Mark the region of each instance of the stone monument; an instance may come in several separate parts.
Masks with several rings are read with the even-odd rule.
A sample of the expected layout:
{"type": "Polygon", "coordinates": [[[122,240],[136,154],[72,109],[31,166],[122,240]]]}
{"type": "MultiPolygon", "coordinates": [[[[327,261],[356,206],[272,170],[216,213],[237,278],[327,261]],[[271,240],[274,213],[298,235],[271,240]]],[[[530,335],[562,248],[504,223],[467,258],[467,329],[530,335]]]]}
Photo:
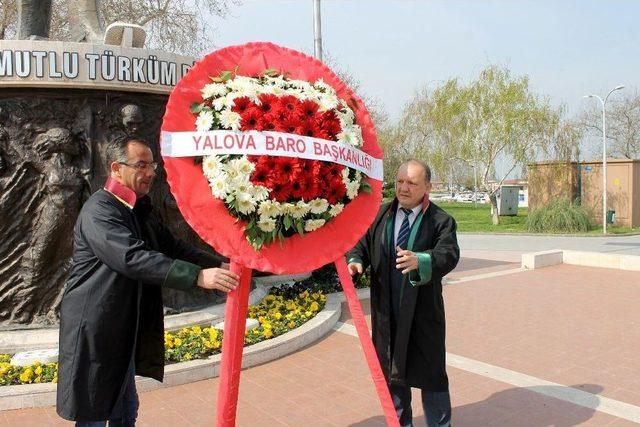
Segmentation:
{"type": "MultiPolygon", "coordinates": [[[[73,226],[83,202],[104,184],[108,172],[103,162],[106,142],[123,135],[140,137],[152,142],[155,158],[163,165],[156,145],[168,95],[178,79],[187,72],[195,59],[163,52],[142,49],[145,34],[141,27],[120,23],[111,24],[102,35],[91,12],[96,1],[77,1],[75,5],[80,12],[72,34],[78,42],[49,41],[48,36],[51,2],[20,0],[19,40],[0,40],[0,207],[0,330],[55,325],[60,299],[71,262],[73,226]],[[105,44],[95,44],[96,37],[101,37],[105,44]]],[[[205,246],[183,220],[166,184],[164,170],[160,166],[151,196],[155,205],[168,226],[184,240],[205,246]]],[[[166,311],[180,312],[219,302],[214,295],[203,291],[183,293],[168,290],[165,294],[166,311]]]]}

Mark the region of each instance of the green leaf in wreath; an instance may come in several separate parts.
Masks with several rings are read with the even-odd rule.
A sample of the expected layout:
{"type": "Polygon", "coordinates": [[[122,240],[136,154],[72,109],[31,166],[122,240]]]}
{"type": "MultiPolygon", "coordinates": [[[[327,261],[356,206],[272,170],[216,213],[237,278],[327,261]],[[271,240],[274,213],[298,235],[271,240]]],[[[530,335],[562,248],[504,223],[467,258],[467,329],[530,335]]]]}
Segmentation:
{"type": "Polygon", "coordinates": [[[222,71],[220,74],[220,79],[224,82],[225,82],[233,77],[233,76],[232,72],[227,70],[228,71],[222,71]]]}
{"type": "Polygon", "coordinates": [[[266,69],[263,74],[270,77],[274,77],[278,75],[279,74],[277,70],[278,69],[270,68],[268,69],[266,69]]]}
{"type": "Polygon", "coordinates": [[[292,225],[292,220],[290,216],[286,215],[283,220],[283,224],[286,230],[290,229],[293,224],[292,225]]]}
{"type": "Polygon", "coordinates": [[[191,104],[190,108],[190,112],[194,114],[197,114],[201,112],[204,106],[204,104],[203,104],[195,102],[191,104]]]}
{"type": "Polygon", "coordinates": [[[300,220],[296,221],[296,228],[298,232],[300,235],[304,235],[304,222],[303,220],[300,220]]]}

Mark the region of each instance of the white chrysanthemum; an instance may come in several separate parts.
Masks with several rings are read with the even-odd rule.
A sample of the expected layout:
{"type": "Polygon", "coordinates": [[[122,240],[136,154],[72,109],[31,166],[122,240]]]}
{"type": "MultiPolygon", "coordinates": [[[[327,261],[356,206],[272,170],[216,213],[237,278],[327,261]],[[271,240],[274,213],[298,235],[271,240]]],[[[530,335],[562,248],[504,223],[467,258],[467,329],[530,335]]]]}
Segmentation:
{"type": "Polygon", "coordinates": [[[313,88],[311,84],[306,81],[300,80],[292,80],[288,82],[291,86],[296,88],[303,92],[310,92],[313,88]]]}
{"type": "Polygon", "coordinates": [[[347,195],[349,199],[353,199],[357,196],[360,184],[358,181],[351,181],[346,186],[347,191],[347,195]]]}
{"type": "Polygon", "coordinates": [[[228,169],[236,169],[239,175],[244,176],[248,176],[253,172],[255,168],[255,164],[248,160],[247,156],[243,156],[243,157],[229,161],[227,164],[228,169]]]}
{"type": "Polygon", "coordinates": [[[328,94],[326,93],[321,95],[318,100],[319,106],[319,111],[325,111],[333,109],[337,107],[338,103],[338,99],[336,95],[334,94],[328,94]]]}
{"type": "Polygon", "coordinates": [[[275,230],[276,223],[275,219],[267,217],[261,217],[257,224],[260,229],[264,232],[271,232],[275,230]]]}
{"type": "Polygon", "coordinates": [[[235,206],[238,211],[243,214],[249,214],[255,211],[256,203],[252,196],[248,193],[238,192],[235,195],[235,206]]]}
{"type": "Polygon", "coordinates": [[[296,207],[294,203],[285,202],[287,203],[281,203],[280,207],[281,213],[281,214],[286,215],[293,215],[294,212],[296,207]]]}
{"type": "Polygon", "coordinates": [[[315,214],[319,214],[323,213],[327,210],[328,206],[328,201],[325,199],[321,198],[317,198],[309,202],[310,210],[311,213],[315,214]]]}
{"type": "Polygon", "coordinates": [[[251,183],[245,179],[235,178],[237,179],[231,180],[229,187],[230,187],[231,191],[238,193],[243,193],[250,194],[253,198],[252,191],[253,193],[252,187],[253,187],[251,183]]]}
{"type": "Polygon", "coordinates": [[[222,172],[222,165],[220,161],[217,156],[213,155],[204,156],[202,164],[203,171],[205,175],[208,179],[212,179],[218,175],[222,172]]]}
{"type": "Polygon", "coordinates": [[[213,113],[210,111],[201,111],[196,119],[196,127],[197,131],[209,131],[213,125],[214,119],[213,113]]]}
{"type": "Polygon", "coordinates": [[[258,202],[263,201],[267,199],[269,195],[269,189],[266,187],[253,185],[251,188],[251,193],[253,198],[258,202]]]}
{"type": "Polygon", "coordinates": [[[225,199],[228,194],[227,174],[223,172],[221,172],[212,179],[210,181],[210,185],[212,192],[213,196],[220,199],[225,199]]]}
{"type": "Polygon", "coordinates": [[[264,86],[262,87],[260,92],[263,94],[282,95],[285,93],[285,89],[280,86],[272,85],[267,85],[269,86],[264,86]]]}
{"type": "Polygon", "coordinates": [[[329,209],[329,213],[332,217],[336,217],[339,213],[340,214],[344,208],[344,206],[342,203],[338,203],[334,205],[329,209]]]}
{"type": "Polygon", "coordinates": [[[222,127],[236,131],[240,129],[241,117],[239,113],[233,111],[229,108],[223,108],[219,115],[219,120],[222,127]]]}
{"type": "Polygon", "coordinates": [[[304,230],[308,232],[310,232],[316,230],[324,225],[325,221],[324,219],[310,219],[312,220],[307,220],[305,223],[304,230]]]}
{"type": "Polygon", "coordinates": [[[282,75],[278,75],[274,77],[266,76],[265,78],[266,84],[270,86],[276,86],[281,88],[285,86],[286,82],[286,81],[282,75]]]}
{"type": "Polygon", "coordinates": [[[310,210],[310,205],[307,203],[303,201],[298,201],[294,206],[290,215],[295,219],[299,219],[305,216],[310,210]]]}
{"type": "Polygon", "coordinates": [[[212,108],[216,110],[217,111],[221,111],[225,108],[230,106],[229,105],[230,101],[228,97],[225,96],[217,98],[212,102],[212,108]]]}
{"type": "Polygon", "coordinates": [[[202,98],[204,99],[226,95],[228,91],[227,87],[223,84],[219,83],[212,83],[204,86],[201,90],[202,98]]]}
{"type": "Polygon", "coordinates": [[[350,125],[352,126],[347,126],[343,127],[342,132],[338,133],[336,136],[339,142],[350,145],[358,148],[361,144],[361,132],[359,126],[355,125],[350,125]],[[360,134],[357,133],[360,132],[360,134]]]}
{"type": "Polygon", "coordinates": [[[326,83],[325,83],[323,79],[319,79],[312,85],[319,90],[323,91],[324,93],[335,94],[335,91],[332,86],[331,86],[326,83]]]}
{"type": "Polygon", "coordinates": [[[274,217],[281,214],[280,202],[270,200],[266,200],[259,204],[258,210],[258,214],[262,217],[274,217]]]}
{"type": "Polygon", "coordinates": [[[345,185],[346,186],[349,182],[350,181],[349,178],[350,170],[348,167],[344,167],[341,172],[342,180],[342,181],[345,185]]]}

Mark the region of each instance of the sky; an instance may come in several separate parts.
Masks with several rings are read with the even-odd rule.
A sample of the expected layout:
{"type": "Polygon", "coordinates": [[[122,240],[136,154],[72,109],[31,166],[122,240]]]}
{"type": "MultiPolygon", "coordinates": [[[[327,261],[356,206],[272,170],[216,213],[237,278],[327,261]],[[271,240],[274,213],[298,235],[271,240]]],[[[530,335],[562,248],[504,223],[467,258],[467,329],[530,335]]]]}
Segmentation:
{"type": "MultiPolygon", "coordinates": [[[[632,95],[640,85],[640,1],[592,0],[467,0],[321,0],[323,51],[361,83],[361,92],[378,100],[393,120],[399,118],[403,107],[421,87],[433,88],[452,77],[467,82],[476,77],[482,69],[492,64],[506,66],[517,76],[528,75],[533,93],[549,98],[552,105],[566,107],[567,118],[575,117],[596,103],[596,99],[584,99],[583,95],[593,93],[604,97],[609,90],[619,85],[626,85],[624,92],[632,95]]],[[[231,15],[223,19],[213,17],[215,48],[255,41],[269,41],[313,55],[313,0],[244,0],[240,6],[232,6],[231,15]]],[[[619,91],[610,98],[610,103],[620,96],[619,91]]],[[[597,153],[597,147],[591,147],[592,152],[597,153]]]]}

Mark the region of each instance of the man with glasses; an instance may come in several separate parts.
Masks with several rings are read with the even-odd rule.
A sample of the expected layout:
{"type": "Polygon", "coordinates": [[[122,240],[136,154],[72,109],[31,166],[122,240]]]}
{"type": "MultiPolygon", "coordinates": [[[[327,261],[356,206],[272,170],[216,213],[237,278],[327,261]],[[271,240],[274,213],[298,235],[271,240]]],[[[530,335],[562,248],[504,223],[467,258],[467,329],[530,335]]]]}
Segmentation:
{"type": "Polygon", "coordinates": [[[82,208],[74,229],[74,249],[72,269],[63,294],[60,311],[59,367],[57,394],[57,412],[63,418],[73,420],[80,426],[105,426],[107,419],[110,425],[126,426],[135,425],[139,403],[135,385],[135,374],[162,380],[164,372],[164,339],[162,286],[186,290],[196,286],[228,293],[237,286],[238,278],[220,258],[191,246],[173,237],[152,212],[148,194],[156,173],[157,165],[147,144],[139,139],[121,139],[108,145],[106,155],[110,175],[103,189],[94,193],[82,208]]]}
{"type": "Polygon", "coordinates": [[[420,388],[427,426],[451,426],[451,407],[445,357],[445,318],[441,279],[455,268],[460,257],[456,234],[456,224],[453,218],[429,200],[431,170],[423,161],[412,159],[400,165],[396,175],[396,196],[392,202],[383,205],[365,236],[347,255],[348,267],[352,275],[363,273],[365,268],[371,266],[371,298],[372,336],[380,363],[388,384],[400,424],[404,426],[412,426],[411,387],[420,388]]]}

